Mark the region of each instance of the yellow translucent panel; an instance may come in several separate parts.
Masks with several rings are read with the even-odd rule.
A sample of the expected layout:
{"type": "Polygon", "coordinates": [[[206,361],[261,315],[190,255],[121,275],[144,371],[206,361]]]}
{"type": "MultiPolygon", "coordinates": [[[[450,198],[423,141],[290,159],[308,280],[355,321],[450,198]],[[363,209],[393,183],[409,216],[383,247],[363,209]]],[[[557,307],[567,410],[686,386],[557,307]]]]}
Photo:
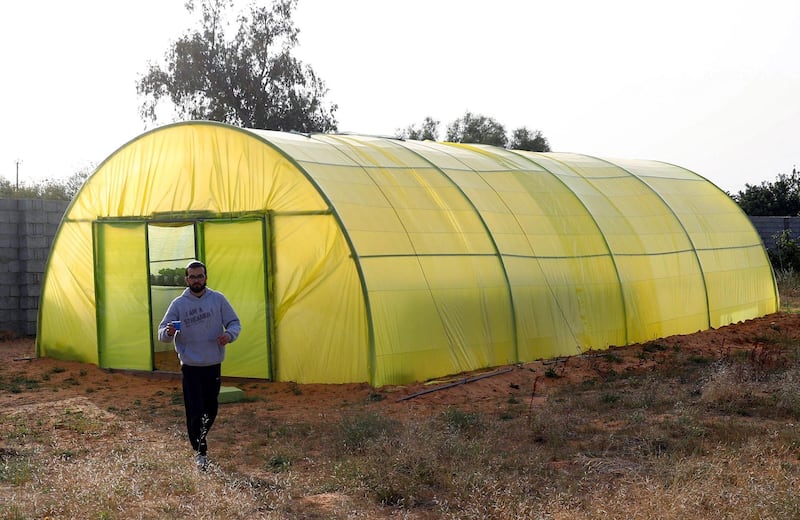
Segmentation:
{"type": "Polygon", "coordinates": [[[298,215],[294,216],[276,216],[273,222],[275,261],[273,273],[275,316],[274,374],[276,379],[284,381],[337,383],[369,380],[368,365],[369,358],[368,327],[361,284],[347,246],[332,217],[328,215],[298,215]]]}
{"type": "Polygon", "coordinates": [[[204,246],[204,260],[209,272],[207,282],[209,286],[223,293],[231,304],[240,319],[242,330],[236,341],[226,347],[226,356],[222,366],[222,374],[228,376],[258,378],[269,378],[271,372],[268,340],[269,332],[267,320],[266,247],[263,239],[265,232],[263,220],[242,219],[233,221],[210,221],[203,224],[204,246]]]}
{"type": "Polygon", "coordinates": [[[79,200],[66,217],[73,220],[98,217],[126,217],[178,212],[200,211],[212,214],[247,211],[283,211],[298,207],[322,209],[326,207],[319,195],[296,170],[289,161],[263,142],[243,132],[227,130],[219,125],[188,125],[174,127],[167,131],[145,134],[119,150],[103,163],[82,189],[79,200]]]}
{"type": "Polygon", "coordinates": [[[711,317],[711,327],[717,327],[771,313],[777,310],[774,283],[771,279],[770,265],[759,261],[764,255],[762,246],[754,247],[699,252],[706,273],[705,275],[709,289],[709,310],[711,317]]]}
{"type": "Polygon", "coordinates": [[[703,330],[709,328],[708,309],[704,282],[696,255],[692,252],[657,255],[620,256],[616,259],[621,278],[627,312],[628,342],[642,342],[658,338],[691,331],[703,330]]]}
{"type": "Polygon", "coordinates": [[[605,346],[625,343],[625,312],[619,283],[614,266],[609,256],[566,259],[507,258],[506,262],[513,290],[518,329],[519,357],[526,360],[576,354],[590,348],[597,348],[601,344],[605,346]]]}
{"type": "Polygon", "coordinates": [[[95,286],[92,249],[93,241],[91,222],[71,222],[63,221],[52,245],[39,304],[39,316],[37,338],[37,351],[38,355],[98,364],[97,328],[95,301],[95,286]]]}
{"type": "Polygon", "coordinates": [[[144,223],[98,223],[95,234],[97,297],[97,310],[99,361],[100,367],[142,370],[152,370],[153,366],[150,321],[148,309],[148,271],[145,227],[144,223]]]}
{"type": "Polygon", "coordinates": [[[326,201],[289,159],[256,135],[224,125],[204,123],[192,123],[169,126],[142,135],[122,147],[105,160],[86,182],[65,214],[58,235],[54,241],[42,290],[37,348],[42,355],[52,354],[69,359],[97,362],[97,325],[94,318],[95,310],[92,240],[92,222],[98,219],[118,218],[127,219],[179,219],[182,215],[195,214],[207,217],[236,213],[275,211],[322,211],[327,209],[326,201]]]}
{"type": "Polygon", "coordinates": [[[393,384],[410,380],[420,380],[482,367],[506,364],[516,359],[508,288],[496,257],[445,256],[441,257],[392,257],[363,259],[363,268],[369,291],[375,337],[376,380],[384,384],[393,384]]]}

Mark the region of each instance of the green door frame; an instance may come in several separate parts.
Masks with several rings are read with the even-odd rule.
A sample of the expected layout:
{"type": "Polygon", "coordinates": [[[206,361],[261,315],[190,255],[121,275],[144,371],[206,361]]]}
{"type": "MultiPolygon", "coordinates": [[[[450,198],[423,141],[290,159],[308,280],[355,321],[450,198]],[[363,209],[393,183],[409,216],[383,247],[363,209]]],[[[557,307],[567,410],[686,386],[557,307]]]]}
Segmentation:
{"type": "Polygon", "coordinates": [[[95,221],[93,227],[95,307],[97,330],[98,365],[103,368],[116,368],[153,371],[153,346],[150,332],[151,310],[149,287],[149,274],[147,254],[147,230],[145,222],[95,221]]]}
{"type": "Polygon", "coordinates": [[[271,379],[273,374],[271,340],[272,318],[270,310],[271,295],[269,289],[270,281],[267,241],[269,234],[266,218],[249,216],[244,218],[228,219],[207,219],[198,223],[198,236],[202,238],[202,260],[207,264],[210,287],[225,294],[242,321],[242,332],[238,339],[227,348],[226,360],[223,364],[223,375],[271,379]]]}
{"type": "Polygon", "coordinates": [[[222,292],[231,299],[245,298],[238,307],[235,301],[231,302],[243,322],[242,336],[227,350],[229,358],[223,366],[223,375],[273,379],[273,342],[274,334],[270,233],[268,216],[251,214],[227,218],[200,217],[192,219],[182,214],[165,218],[147,219],[119,218],[102,219],[93,223],[94,265],[98,358],[100,367],[153,371],[154,367],[154,333],[152,329],[153,312],[150,291],[150,257],[146,225],[157,222],[180,222],[194,225],[197,258],[209,265],[210,287],[222,292]],[[249,255],[251,262],[241,262],[242,254],[249,255]],[[254,276],[263,280],[262,284],[253,283],[254,276]],[[258,255],[260,262],[251,261],[258,255]]]}

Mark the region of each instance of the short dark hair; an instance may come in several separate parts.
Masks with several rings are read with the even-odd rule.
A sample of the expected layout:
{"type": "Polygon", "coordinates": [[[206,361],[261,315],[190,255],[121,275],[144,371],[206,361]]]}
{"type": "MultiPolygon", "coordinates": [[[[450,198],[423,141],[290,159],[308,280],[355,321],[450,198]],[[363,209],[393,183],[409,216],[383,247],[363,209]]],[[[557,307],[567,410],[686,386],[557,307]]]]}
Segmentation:
{"type": "Polygon", "coordinates": [[[188,270],[191,268],[197,268],[202,267],[205,275],[207,276],[207,271],[206,267],[202,262],[195,260],[193,260],[186,266],[185,271],[185,276],[188,276],[188,270]]]}

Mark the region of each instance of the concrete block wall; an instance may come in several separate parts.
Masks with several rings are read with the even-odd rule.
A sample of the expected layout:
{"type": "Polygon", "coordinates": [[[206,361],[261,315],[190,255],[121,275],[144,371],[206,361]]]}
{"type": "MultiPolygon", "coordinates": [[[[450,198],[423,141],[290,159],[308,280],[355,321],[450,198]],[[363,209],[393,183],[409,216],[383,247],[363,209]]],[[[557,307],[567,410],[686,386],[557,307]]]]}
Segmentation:
{"type": "Polygon", "coordinates": [[[64,201],[29,199],[0,199],[0,335],[36,335],[40,292],[50,248],[62,217],[70,202],[64,201]]]}
{"type": "Polygon", "coordinates": [[[796,217],[763,216],[758,217],[750,217],[751,221],[761,237],[764,244],[767,249],[774,249],[775,245],[775,235],[785,230],[791,231],[791,237],[796,240],[800,239],[800,217],[796,217]]]}

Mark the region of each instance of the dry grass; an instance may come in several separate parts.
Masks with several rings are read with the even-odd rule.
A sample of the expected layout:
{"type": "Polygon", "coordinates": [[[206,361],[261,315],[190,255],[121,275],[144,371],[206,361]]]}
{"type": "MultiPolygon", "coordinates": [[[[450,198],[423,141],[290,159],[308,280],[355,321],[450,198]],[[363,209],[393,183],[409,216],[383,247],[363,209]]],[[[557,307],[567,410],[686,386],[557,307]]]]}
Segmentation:
{"type": "Polygon", "coordinates": [[[267,504],[280,504],[287,487],[281,478],[256,482],[235,474],[223,473],[216,467],[206,474],[194,473],[186,453],[173,448],[184,440],[177,434],[165,435],[143,429],[142,425],[118,417],[96,408],[85,399],[77,398],[52,404],[23,407],[5,415],[0,430],[0,444],[7,446],[0,454],[0,496],[4,497],[0,510],[3,519],[26,518],[220,518],[269,517],[267,504]]]}
{"type": "MultiPolygon", "coordinates": [[[[492,411],[470,411],[454,407],[432,414],[413,415],[402,420],[374,410],[369,403],[354,404],[323,418],[284,421],[257,414],[270,403],[254,403],[224,414],[214,440],[230,448],[215,459],[209,473],[196,473],[185,447],[178,398],[161,407],[143,402],[140,408],[100,409],[85,397],[20,406],[0,413],[0,517],[4,519],[51,518],[121,519],[134,518],[222,518],[597,519],[783,519],[800,517],[800,395],[800,341],[777,329],[755,338],[752,349],[709,359],[681,350],[679,345],[651,345],[653,351],[670,349],[669,366],[646,372],[609,373],[574,385],[564,385],[536,404],[523,388],[492,411]]],[[[0,380],[0,386],[17,393],[36,392],[43,380],[0,380]]],[[[795,300],[784,297],[784,305],[796,305],[795,300]]]]}

